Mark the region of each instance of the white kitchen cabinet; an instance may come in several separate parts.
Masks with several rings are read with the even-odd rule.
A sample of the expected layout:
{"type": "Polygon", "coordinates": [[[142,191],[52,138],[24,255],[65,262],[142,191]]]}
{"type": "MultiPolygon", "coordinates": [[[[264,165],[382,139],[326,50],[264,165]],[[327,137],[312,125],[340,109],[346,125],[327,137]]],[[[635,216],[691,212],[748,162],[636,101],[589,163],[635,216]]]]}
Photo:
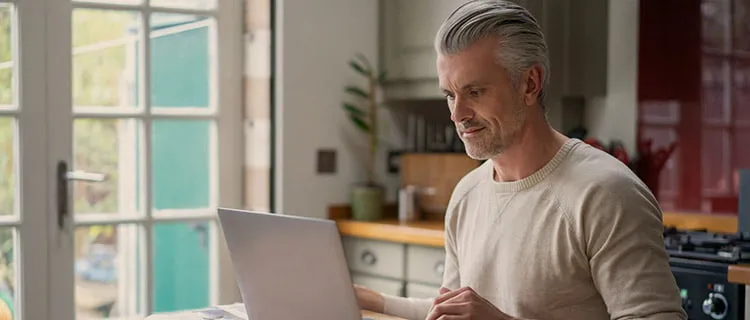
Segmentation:
{"type": "MultiPolygon", "coordinates": [[[[518,3],[526,7],[537,19],[544,30],[551,57],[552,83],[550,90],[553,96],[603,96],[606,92],[607,42],[608,1],[598,0],[517,0],[518,3]]],[[[465,0],[380,0],[381,17],[380,42],[380,56],[381,68],[387,71],[389,80],[385,87],[386,98],[390,100],[443,99],[442,94],[439,90],[435,62],[434,39],[438,29],[446,17],[465,0]]]]}

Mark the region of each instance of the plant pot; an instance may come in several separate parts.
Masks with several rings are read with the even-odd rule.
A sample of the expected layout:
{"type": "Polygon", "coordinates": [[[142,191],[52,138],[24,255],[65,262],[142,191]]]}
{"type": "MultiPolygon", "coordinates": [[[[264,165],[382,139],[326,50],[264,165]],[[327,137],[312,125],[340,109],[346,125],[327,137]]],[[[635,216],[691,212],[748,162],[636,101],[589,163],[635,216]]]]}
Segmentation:
{"type": "Polygon", "coordinates": [[[364,221],[371,221],[378,220],[383,218],[384,189],[382,186],[372,185],[356,185],[352,187],[350,195],[350,201],[352,217],[353,220],[364,221]]]}

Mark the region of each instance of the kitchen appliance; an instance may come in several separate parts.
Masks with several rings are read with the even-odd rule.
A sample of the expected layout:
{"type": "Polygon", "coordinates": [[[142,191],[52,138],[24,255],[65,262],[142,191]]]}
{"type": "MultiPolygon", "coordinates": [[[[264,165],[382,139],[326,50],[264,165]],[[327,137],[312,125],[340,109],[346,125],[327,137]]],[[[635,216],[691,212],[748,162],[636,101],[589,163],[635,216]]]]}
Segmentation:
{"type": "Polygon", "coordinates": [[[733,234],[723,234],[701,231],[684,231],[671,228],[666,228],[664,234],[664,243],[670,258],[670,267],[679,287],[683,308],[687,311],[689,320],[718,320],[722,319],[733,320],[740,320],[745,318],[746,294],[745,286],[728,282],[727,275],[729,266],[738,263],[745,263],[750,261],[750,237],[741,233],[733,234]]]}

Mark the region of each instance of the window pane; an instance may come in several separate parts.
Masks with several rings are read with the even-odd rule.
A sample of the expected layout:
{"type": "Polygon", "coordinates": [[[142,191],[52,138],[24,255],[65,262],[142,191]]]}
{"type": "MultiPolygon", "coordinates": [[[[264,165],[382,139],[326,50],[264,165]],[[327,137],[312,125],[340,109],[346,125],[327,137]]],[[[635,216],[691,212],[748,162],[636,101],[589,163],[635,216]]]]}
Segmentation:
{"type": "Polygon", "coordinates": [[[210,162],[213,156],[211,145],[213,143],[211,122],[202,120],[153,120],[152,125],[152,148],[151,152],[153,188],[152,186],[154,208],[158,210],[167,209],[184,209],[207,208],[211,205],[209,196],[211,184],[210,162]]]}
{"type": "Polygon", "coordinates": [[[75,107],[91,106],[100,107],[133,107],[138,106],[137,92],[138,57],[139,37],[141,25],[137,14],[133,12],[110,10],[76,9],[73,13],[73,103],[75,107]]]}
{"type": "MultiPolygon", "coordinates": [[[[733,153],[735,164],[735,169],[750,169],[750,148],[748,148],[748,144],[750,141],[750,128],[745,128],[747,129],[737,130],[735,133],[733,139],[733,153]]],[[[736,193],[738,190],[738,181],[733,181],[736,193]]],[[[733,179],[737,179],[739,177],[733,177],[733,179]]],[[[735,174],[733,171],[733,175],[735,174]]]]}
{"type": "Polygon", "coordinates": [[[106,174],[107,180],[103,182],[93,182],[75,181],[74,186],[74,207],[76,213],[84,213],[133,214],[140,211],[139,196],[140,168],[139,164],[141,139],[140,127],[137,121],[132,119],[75,119],[74,124],[74,169],[95,173],[101,173],[106,174]]]}
{"type": "Polygon", "coordinates": [[[161,7],[179,8],[192,9],[210,9],[216,7],[216,0],[151,0],[151,5],[161,7]]]}
{"type": "Polygon", "coordinates": [[[702,31],[703,45],[710,48],[723,50],[728,49],[729,39],[730,4],[729,0],[703,0],[701,5],[702,19],[702,31]]]}
{"type": "Polygon", "coordinates": [[[734,111],[734,119],[736,123],[741,124],[747,127],[750,127],[750,59],[737,59],[733,69],[733,74],[734,90],[733,88],[735,110],[734,111]]]}
{"type": "Polygon", "coordinates": [[[12,31],[14,27],[13,22],[12,7],[10,4],[0,3],[0,108],[6,108],[13,103],[13,69],[14,69],[12,41],[12,31]]]}
{"type": "Polygon", "coordinates": [[[205,307],[209,305],[210,281],[210,264],[211,250],[214,250],[211,238],[216,229],[213,222],[170,222],[154,224],[153,245],[153,286],[154,290],[153,301],[154,312],[161,312],[205,307]]]}
{"type": "Polygon", "coordinates": [[[701,167],[703,196],[714,195],[724,195],[729,189],[729,158],[730,154],[728,136],[727,132],[722,129],[708,129],[703,131],[702,136],[701,149],[702,161],[701,167]]]}
{"type": "Polygon", "coordinates": [[[727,109],[729,107],[727,91],[729,87],[729,64],[728,59],[716,58],[704,56],[702,63],[703,72],[702,73],[703,95],[702,101],[703,105],[703,122],[708,123],[713,122],[726,123],[728,114],[727,109]]]}
{"type": "Polygon", "coordinates": [[[734,24],[734,30],[733,34],[735,38],[734,41],[733,46],[735,50],[748,52],[750,49],[750,1],[746,0],[735,0],[733,11],[734,16],[732,20],[734,24]]]}
{"type": "Polygon", "coordinates": [[[16,183],[15,151],[14,144],[16,132],[14,120],[11,118],[4,118],[0,117],[0,215],[15,214],[16,183]]]}
{"type": "Polygon", "coordinates": [[[16,282],[18,271],[17,265],[15,263],[16,257],[15,255],[16,231],[10,228],[0,228],[0,316],[10,313],[11,319],[15,319],[14,314],[17,308],[16,293],[15,291],[17,287],[16,282]]]}
{"type": "Polygon", "coordinates": [[[76,228],[75,237],[75,292],[76,314],[77,319],[124,317],[138,315],[140,310],[139,300],[141,296],[140,261],[142,239],[139,227],[132,225],[96,225],[76,228]]]}
{"type": "Polygon", "coordinates": [[[210,18],[176,14],[153,14],[151,20],[152,33],[150,37],[151,41],[151,103],[153,108],[195,107],[202,108],[207,108],[211,99],[210,80],[212,57],[211,53],[213,24],[210,18]]]}

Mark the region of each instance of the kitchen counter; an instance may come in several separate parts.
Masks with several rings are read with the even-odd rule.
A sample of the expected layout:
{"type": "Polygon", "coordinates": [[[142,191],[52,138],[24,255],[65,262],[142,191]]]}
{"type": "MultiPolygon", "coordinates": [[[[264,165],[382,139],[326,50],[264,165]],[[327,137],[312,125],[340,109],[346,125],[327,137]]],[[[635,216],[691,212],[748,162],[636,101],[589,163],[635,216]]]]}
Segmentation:
{"type": "Polygon", "coordinates": [[[364,221],[356,221],[345,219],[336,219],[339,230],[342,235],[378,240],[404,243],[437,247],[444,247],[444,223],[441,221],[418,221],[402,223],[394,219],[388,219],[370,222],[364,221]]]}
{"type": "Polygon", "coordinates": [[[750,264],[740,264],[738,265],[730,265],[728,273],[728,281],[732,283],[736,283],[741,284],[750,285],[750,264]]]}

